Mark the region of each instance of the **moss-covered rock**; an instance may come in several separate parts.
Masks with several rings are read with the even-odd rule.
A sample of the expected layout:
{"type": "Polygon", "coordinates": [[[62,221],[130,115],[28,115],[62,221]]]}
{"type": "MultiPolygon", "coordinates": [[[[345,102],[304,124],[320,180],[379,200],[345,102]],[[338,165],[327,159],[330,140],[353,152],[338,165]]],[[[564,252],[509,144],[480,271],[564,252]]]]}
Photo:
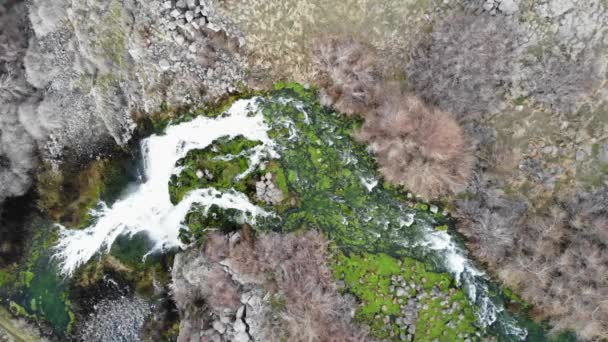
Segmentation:
{"type": "Polygon", "coordinates": [[[64,337],[68,336],[74,323],[74,317],[65,280],[59,275],[57,263],[52,259],[52,245],[58,240],[58,231],[47,221],[35,218],[31,224],[35,229],[21,264],[11,269],[12,274],[4,278],[4,282],[0,290],[1,294],[10,301],[9,309],[15,315],[34,320],[41,323],[45,322],[49,324],[57,336],[64,337]]]}
{"type": "Polygon", "coordinates": [[[407,258],[399,260],[384,254],[352,254],[348,256],[340,253],[334,265],[335,276],[344,282],[346,291],[356,296],[362,302],[355,317],[370,326],[372,335],[377,338],[398,341],[402,340],[431,341],[436,339],[440,341],[462,341],[468,338],[475,338],[478,331],[475,325],[476,319],[464,293],[456,287],[454,281],[448,274],[431,272],[423,263],[407,258]]]}
{"type": "Polygon", "coordinates": [[[205,209],[198,206],[193,207],[186,216],[184,222],[185,228],[181,228],[179,235],[181,241],[185,244],[190,244],[195,242],[200,245],[204,242],[208,232],[213,231],[229,232],[238,230],[245,221],[245,214],[239,210],[231,208],[225,209],[214,204],[205,210],[205,209]]]}
{"type": "Polygon", "coordinates": [[[112,202],[129,181],[128,171],[124,162],[126,156],[120,156],[110,159],[103,159],[95,160],[87,164],[81,170],[67,164],[56,168],[50,164],[43,165],[38,175],[36,186],[38,197],[37,204],[39,209],[45,213],[52,219],[68,227],[81,228],[89,224],[91,220],[90,212],[101,200],[112,202]]]}
{"type": "Polygon", "coordinates": [[[169,185],[169,192],[172,203],[176,204],[182,200],[186,193],[195,189],[210,187],[223,190],[233,188],[238,191],[251,193],[255,187],[250,177],[238,178],[249,169],[249,154],[253,148],[261,144],[261,142],[248,140],[242,136],[232,137],[227,136],[218,139],[206,148],[191,150],[184,157],[177,161],[176,167],[180,169],[180,173],[172,176],[169,185]]]}

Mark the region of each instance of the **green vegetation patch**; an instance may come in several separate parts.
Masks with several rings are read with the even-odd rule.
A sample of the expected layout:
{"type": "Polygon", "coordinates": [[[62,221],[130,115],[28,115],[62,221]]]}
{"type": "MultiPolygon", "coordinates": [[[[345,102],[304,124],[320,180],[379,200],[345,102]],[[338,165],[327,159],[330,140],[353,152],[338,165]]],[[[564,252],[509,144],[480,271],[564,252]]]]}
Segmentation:
{"type": "Polygon", "coordinates": [[[416,207],[414,199],[408,199],[401,189],[385,186],[377,170],[377,165],[364,144],[359,143],[351,137],[351,133],[360,125],[359,121],[349,119],[321,105],[316,91],[295,83],[278,83],[270,94],[260,102],[260,108],[270,128],[269,135],[275,142],[281,158],[267,165],[278,187],[290,197],[278,209],[279,220],[261,220],[255,227],[259,229],[279,229],[286,231],[314,228],[324,231],[341,249],[372,252],[379,251],[393,254],[423,257],[420,247],[403,248],[403,246],[422,239],[426,232],[436,225],[444,224],[445,219],[442,214],[431,212],[427,203],[416,207]]]}
{"type": "Polygon", "coordinates": [[[457,288],[449,274],[430,272],[425,264],[409,258],[398,260],[385,254],[366,254],[338,255],[334,268],[336,277],[344,282],[345,290],[356,296],[362,302],[356,313],[356,319],[369,325],[373,336],[380,339],[400,340],[431,341],[436,339],[440,341],[462,341],[476,336],[477,329],[474,324],[476,320],[474,313],[463,292],[457,288]]]}
{"type": "Polygon", "coordinates": [[[124,161],[125,155],[116,158],[95,160],[79,169],[66,165],[56,168],[49,164],[43,166],[38,175],[36,187],[39,197],[36,205],[52,219],[68,227],[81,228],[90,224],[92,219],[90,212],[101,200],[112,202],[117,199],[120,192],[130,180],[124,161]]]}
{"type": "Polygon", "coordinates": [[[48,222],[37,219],[32,224],[36,228],[27,250],[26,256],[21,266],[15,271],[15,275],[4,277],[3,293],[10,301],[9,309],[15,315],[36,320],[43,320],[48,322],[58,336],[63,337],[70,332],[74,321],[74,316],[72,310],[72,305],[68,297],[67,287],[63,279],[60,275],[57,263],[53,260],[51,246],[58,240],[58,231],[48,222]]]}
{"type": "Polygon", "coordinates": [[[180,202],[187,193],[195,189],[210,187],[218,189],[234,189],[245,193],[253,191],[255,186],[250,177],[237,178],[249,169],[249,156],[253,148],[261,144],[261,142],[248,140],[242,136],[232,137],[225,136],[218,139],[204,149],[190,150],[185,157],[177,161],[176,167],[182,168],[179,174],[171,177],[169,185],[169,192],[172,203],[176,204],[180,202]]]}
{"type": "Polygon", "coordinates": [[[184,222],[185,228],[180,228],[179,239],[185,244],[196,242],[200,245],[204,242],[209,231],[216,231],[229,232],[238,230],[246,220],[245,213],[239,210],[231,208],[225,209],[214,204],[206,209],[195,205],[186,216],[184,222]]]}
{"type": "Polygon", "coordinates": [[[162,254],[156,253],[148,254],[155,244],[149,239],[145,233],[139,233],[134,235],[122,235],[118,237],[112,246],[109,254],[102,255],[98,258],[92,258],[83,267],[79,268],[74,276],[72,284],[78,293],[86,293],[90,288],[94,293],[97,285],[106,281],[106,276],[129,285],[138,294],[146,298],[153,298],[155,294],[154,286],[164,286],[170,283],[170,273],[169,269],[173,261],[174,251],[167,251],[162,254]]]}

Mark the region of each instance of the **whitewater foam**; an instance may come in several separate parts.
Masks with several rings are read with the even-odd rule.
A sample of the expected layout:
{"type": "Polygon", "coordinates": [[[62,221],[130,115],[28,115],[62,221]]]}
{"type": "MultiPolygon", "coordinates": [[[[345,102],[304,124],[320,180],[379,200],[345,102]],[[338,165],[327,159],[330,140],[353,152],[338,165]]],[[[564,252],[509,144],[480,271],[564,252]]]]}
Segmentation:
{"type": "Polygon", "coordinates": [[[163,135],[154,135],[141,141],[143,168],[145,180],[124,197],[108,207],[103,201],[92,213],[96,220],[94,224],[82,230],[70,230],[62,227],[60,239],[56,249],[55,257],[59,260],[63,274],[70,275],[79,266],[86,262],[99,251],[104,249],[109,250],[117,236],[145,232],[155,244],[154,250],[181,246],[178,236],[180,225],[192,204],[196,203],[204,207],[216,204],[225,208],[234,208],[250,213],[250,217],[270,215],[268,213],[251,203],[244,194],[233,191],[221,193],[215,189],[201,189],[190,192],[177,206],[171,203],[168,188],[170,177],[175,171],[175,163],[193,149],[202,149],[218,138],[225,136],[233,137],[241,135],[248,139],[262,141],[261,145],[255,149],[250,158],[250,167],[245,173],[252,172],[265,156],[276,158],[278,154],[273,150],[273,143],[267,134],[268,128],[258,107],[259,98],[236,101],[225,114],[217,118],[198,117],[191,121],[168,127],[163,135]]]}

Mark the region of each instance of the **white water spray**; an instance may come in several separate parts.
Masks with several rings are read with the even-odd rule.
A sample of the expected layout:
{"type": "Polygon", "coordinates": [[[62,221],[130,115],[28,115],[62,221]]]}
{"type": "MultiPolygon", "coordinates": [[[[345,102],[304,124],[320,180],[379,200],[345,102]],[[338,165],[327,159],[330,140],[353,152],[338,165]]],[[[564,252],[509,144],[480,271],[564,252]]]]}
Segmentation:
{"type": "Polygon", "coordinates": [[[244,194],[233,191],[221,193],[214,189],[201,189],[190,192],[177,206],[171,203],[168,188],[170,177],[174,173],[176,162],[192,149],[203,149],[222,136],[234,137],[242,134],[246,139],[262,141],[261,148],[256,148],[250,159],[250,171],[258,165],[264,155],[279,157],[273,149],[273,141],[267,136],[268,127],[258,109],[257,98],[236,101],[223,116],[216,118],[199,117],[191,121],[168,127],[163,135],[154,135],[142,141],[142,153],[145,181],[130,193],[109,207],[102,202],[92,214],[97,219],[94,224],[82,230],[74,230],[62,229],[55,257],[60,261],[62,273],[69,275],[79,266],[86,262],[104,247],[109,250],[118,235],[146,232],[155,245],[154,250],[175,247],[180,245],[178,237],[180,225],[192,204],[197,203],[204,207],[216,204],[224,208],[234,208],[250,213],[253,218],[270,214],[251,203],[244,194]]]}

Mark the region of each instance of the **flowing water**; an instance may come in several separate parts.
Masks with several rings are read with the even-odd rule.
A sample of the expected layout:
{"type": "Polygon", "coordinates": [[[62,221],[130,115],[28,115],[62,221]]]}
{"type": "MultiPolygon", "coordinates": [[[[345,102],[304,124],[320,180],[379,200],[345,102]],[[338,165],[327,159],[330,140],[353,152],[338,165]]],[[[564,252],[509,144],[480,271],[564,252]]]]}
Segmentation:
{"type": "Polygon", "coordinates": [[[373,161],[363,147],[348,137],[349,129],[335,114],[320,108],[317,102],[309,97],[296,98],[299,93],[281,92],[270,97],[237,100],[226,113],[216,118],[198,117],[190,121],[168,126],[163,135],[153,135],[141,141],[144,180],[110,207],[101,202],[94,213],[95,223],[83,230],[62,229],[55,256],[59,260],[63,274],[69,275],[97,253],[109,250],[118,236],[145,232],[154,244],[150,252],[180,246],[178,235],[184,219],[194,203],[205,209],[214,204],[224,208],[232,208],[247,212],[251,224],[263,227],[279,219],[284,230],[296,229],[304,224],[325,230],[339,247],[390,252],[399,255],[412,255],[437,266],[438,270],[448,271],[466,292],[471,302],[476,305],[480,326],[491,327],[507,340],[525,340],[527,332],[491,292],[492,285],[482,271],[478,270],[467,256],[466,251],[448,231],[433,229],[442,216],[405,205],[397,191],[388,189],[381,185],[373,161]],[[272,207],[255,205],[245,194],[232,190],[222,191],[212,188],[193,190],[175,205],[171,203],[168,188],[171,176],[184,170],[174,165],[192,149],[203,149],[220,137],[234,137],[239,136],[263,142],[250,157],[248,173],[271,159],[280,159],[286,172],[289,186],[298,190],[302,205],[279,215],[272,207]],[[306,159],[300,158],[305,151],[306,159]]]}
{"type": "Polygon", "coordinates": [[[272,154],[272,142],[267,134],[268,128],[261,115],[247,116],[256,109],[255,99],[237,101],[223,117],[217,119],[200,117],[188,122],[168,127],[163,135],[154,135],[142,141],[142,161],[145,180],[129,193],[109,207],[101,202],[93,214],[97,222],[83,230],[62,229],[61,238],[56,256],[60,261],[63,273],[70,274],[79,266],[86,262],[101,249],[109,249],[116,238],[120,235],[146,232],[156,244],[154,250],[179,246],[178,235],[180,224],[193,203],[205,205],[217,204],[227,208],[237,208],[261,215],[268,215],[263,210],[250,203],[245,195],[237,193],[219,193],[213,189],[208,189],[192,192],[176,206],[171,203],[167,186],[174,171],[176,162],[190,150],[203,148],[219,137],[242,135],[249,139],[262,141],[266,149],[254,156],[253,164],[260,159],[262,152],[272,154]]]}

